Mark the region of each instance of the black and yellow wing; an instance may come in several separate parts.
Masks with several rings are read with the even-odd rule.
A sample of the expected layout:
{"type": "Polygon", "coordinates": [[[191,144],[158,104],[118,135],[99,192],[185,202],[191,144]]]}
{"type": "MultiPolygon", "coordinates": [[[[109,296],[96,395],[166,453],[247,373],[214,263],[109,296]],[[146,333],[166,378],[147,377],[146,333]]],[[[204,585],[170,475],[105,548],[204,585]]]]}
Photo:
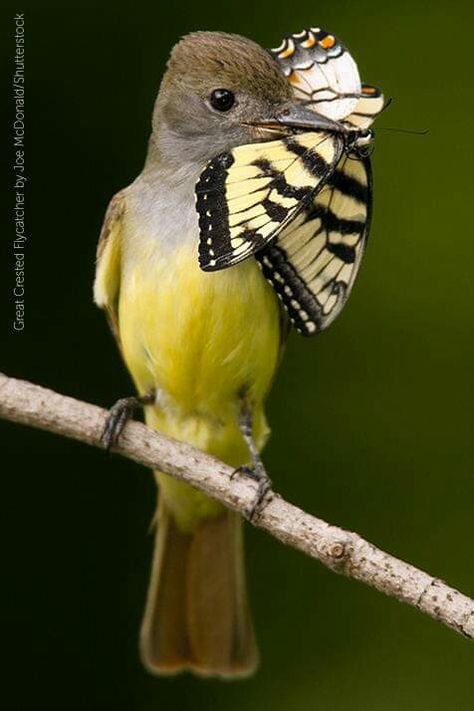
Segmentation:
{"type": "MultiPolygon", "coordinates": [[[[369,232],[372,200],[372,186],[370,160],[361,152],[346,142],[343,155],[321,189],[314,194],[312,201],[277,237],[267,248],[256,255],[263,272],[275,290],[296,329],[304,335],[313,335],[328,327],[341,311],[349,296],[360,266],[369,232]]],[[[357,66],[344,45],[334,36],[317,27],[286,37],[278,49],[270,50],[295,90],[295,95],[319,113],[340,121],[355,132],[368,129],[384,106],[383,94],[375,87],[361,83],[357,66]]]]}
{"type": "Polygon", "coordinates": [[[347,116],[344,121],[346,125],[349,125],[355,129],[366,129],[370,127],[377,116],[389,105],[390,101],[386,102],[383,94],[379,88],[368,84],[362,84],[360,94],[356,104],[350,115],[347,116]]]}
{"type": "Polygon", "coordinates": [[[201,175],[196,187],[196,193],[200,232],[199,262],[203,271],[215,271],[237,264],[265,247],[310,203],[316,191],[321,189],[332,173],[343,153],[343,141],[341,137],[323,132],[310,132],[291,136],[274,141],[240,146],[228,153],[219,155],[209,163],[201,175]]]}
{"type": "Polygon", "coordinates": [[[368,159],[358,159],[345,154],[342,158],[322,189],[314,196],[311,203],[287,228],[282,231],[271,245],[256,255],[264,275],[272,285],[285,308],[294,327],[303,335],[313,335],[328,327],[341,311],[349,296],[361,262],[369,230],[371,211],[371,180],[370,163],[368,159]]]}
{"type": "Polygon", "coordinates": [[[372,190],[370,163],[366,149],[369,127],[385,106],[383,95],[376,87],[361,83],[356,63],[342,43],[334,36],[319,28],[310,28],[286,38],[279,47],[271,51],[294,90],[296,98],[315,111],[341,123],[341,134],[303,133],[272,142],[239,147],[211,161],[201,176],[196,189],[200,231],[199,255],[201,268],[207,271],[223,269],[255,254],[264,274],[275,290],[296,329],[302,334],[313,335],[328,327],[341,311],[348,298],[361,263],[370,225],[372,190]]]}

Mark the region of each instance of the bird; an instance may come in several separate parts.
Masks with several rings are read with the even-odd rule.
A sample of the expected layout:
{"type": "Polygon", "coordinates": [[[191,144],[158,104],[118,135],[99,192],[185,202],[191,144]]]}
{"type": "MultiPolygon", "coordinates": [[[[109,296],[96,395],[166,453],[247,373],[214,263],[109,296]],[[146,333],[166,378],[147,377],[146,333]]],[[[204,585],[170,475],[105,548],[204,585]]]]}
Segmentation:
{"type": "MultiPolygon", "coordinates": [[[[291,322],[308,331],[325,326],[323,308],[314,300],[314,320],[295,298],[308,299],[287,271],[288,282],[278,291],[286,271],[275,269],[276,252],[257,252],[265,242],[246,220],[244,233],[230,239],[229,185],[216,194],[215,179],[231,181],[230,164],[239,167],[238,156],[251,155],[251,166],[242,166],[241,175],[255,179],[254,169],[269,170],[268,151],[272,145],[291,153],[293,162],[302,149],[310,197],[317,182],[337,188],[334,169],[349,144],[364,143],[368,135],[312,108],[298,96],[276,56],[249,39],[228,33],[198,31],[185,36],[173,47],[154,105],[151,134],[144,168],[133,183],[116,194],[108,206],[98,245],[93,299],[104,310],[139,395],[120,399],[111,410],[105,434],[108,447],[114,444],[127,418],[137,406],[143,406],[146,424],[162,433],[194,446],[232,466],[237,474],[252,476],[257,482],[257,498],[248,517],[257,516],[271,494],[271,481],[259,456],[271,432],[263,408],[280,362],[291,322]],[[304,145],[306,131],[321,137],[313,153],[304,145]],[[267,149],[266,160],[254,158],[267,149]]],[[[259,657],[246,589],[241,517],[186,484],[155,471],[159,491],[153,564],[139,641],[142,663],[151,674],[162,675],[188,671],[206,677],[239,678],[254,673],[259,657]]],[[[286,182],[286,192],[261,202],[276,224],[287,218],[291,193],[286,182]]],[[[312,30],[322,52],[332,51],[332,44],[312,30]]],[[[301,213],[301,194],[295,190],[295,213],[301,213]]],[[[340,280],[332,295],[336,301],[342,293],[340,280]]],[[[347,269],[357,261],[353,253],[344,263],[347,269]]],[[[343,250],[332,245],[332,252],[343,260],[343,250]]],[[[311,215],[307,210],[299,215],[300,225],[311,215]]],[[[363,213],[359,237],[366,234],[363,213]]],[[[291,54],[286,46],[284,59],[291,54]]]]}

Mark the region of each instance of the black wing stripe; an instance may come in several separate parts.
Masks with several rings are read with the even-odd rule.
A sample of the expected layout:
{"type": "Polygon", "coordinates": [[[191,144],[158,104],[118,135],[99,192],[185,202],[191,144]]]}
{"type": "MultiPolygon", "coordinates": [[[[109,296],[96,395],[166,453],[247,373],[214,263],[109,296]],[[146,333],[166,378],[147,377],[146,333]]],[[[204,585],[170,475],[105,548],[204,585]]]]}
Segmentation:
{"type": "MultiPolygon", "coordinates": [[[[309,321],[309,314],[319,310],[315,297],[311,294],[288,259],[284,251],[277,246],[272,245],[261,254],[257,254],[264,276],[270,281],[289,314],[290,318],[296,326],[302,318],[302,311],[306,316],[306,320],[303,316],[303,325],[309,321]]],[[[314,332],[310,326],[303,327],[303,332],[308,334],[314,332]]]]}
{"type": "Polygon", "coordinates": [[[288,214],[289,209],[279,204],[274,202],[268,198],[265,198],[262,202],[264,209],[271,221],[276,222],[283,222],[286,218],[288,214]]]}
{"type": "Polygon", "coordinates": [[[343,262],[347,264],[351,264],[354,263],[356,256],[356,251],[355,247],[345,244],[341,242],[336,243],[332,243],[329,241],[327,245],[327,249],[334,255],[343,262]]]}
{"type": "Polygon", "coordinates": [[[321,229],[325,229],[329,232],[337,232],[343,235],[359,234],[365,223],[359,220],[354,220],[340,217],[334,212],[331,209],[322,207],[314,204],[308,214],[307,220],[310,221],[320,219],[322,223],[321,229]]]}
{"type": "Polygon", "coordinates": [[[371,185],[369,160],[345,155],[321,191],[314,196],[311,206],[307,207],[302,220],[279,234],[275,243],[257,255],[263,274],[272,285],[296,329],[304,335],[312,335],[326,328],[340,312],[348,298],[359,267],[367,236],[370,217],[371,185]],[[349,219],[343,216],[353,212],[353,199],[360,203],[365,219],[349,219]]]}
{"type": "Polygon", "coordinates": [[[334,188],[345,195],[354,199],[361,203],[366,204],[368,201],[369,196],[368,191],[368,186],[352,176],[350,176],[342,170],[336,169],[331,178],[331,183],[334,188]]]}
{"type": "MultiPolygon", "coordinates": [[[[264,177],[272,177],[273,181],[268,186],[269,190],[275,189],[281,197],[292,197],[299,201],[305,199],[313,190],[312,186],[302,187],[295,187],[290,185],[286,180],[283,174],[274,168],[268,160],[264,159],[257,159],[251,164],[260,168],[264,177]]],[[[327,172],[329,169],[328,165],[327,172]]]]}
{"type": "Polygon", "coordinates": [[[228,172],[228,168],[233,162],[233,157],[229,154],[225,154],[208,166],[203,172],[196,190],[197,200],[197,208],[199,217],[198,221],[201,235],[205,237],[200,239],[198,251],[199,261],[200,264],[209,260],[210,246],[208,240],[205,236],[210,233],[217,218],[221,224],[228,224],[229,215],[227,202],[218,200],[220,190],[224,190],[225,180],[228,172]],[[214,186],[217,192],[209,192],[209,186],[214,186]]]}
{"type": "Polygon", "coordinates": [[[315,193],[323,187],[341,156],[343,149],[343,142],[340,136],[324,132],[307,132],[278,140],[240,146],[211,160],[202,173],[196,188],[196,204],[199,215],[200,240],[199,251],[199,264],[204,271],[214,271],[234,265],[263,248],[293,221],[305,209],[315,193]]]}
{"type": "Polygon", "coordinates": [[[313,175],[318,178],[322,177],[326,174],[330,167],[324,158],[315,152],[302,146],[295,141],[289,140],[287,143],[287,149],[293,153],[301,159],[306,169],[313,175]]]}

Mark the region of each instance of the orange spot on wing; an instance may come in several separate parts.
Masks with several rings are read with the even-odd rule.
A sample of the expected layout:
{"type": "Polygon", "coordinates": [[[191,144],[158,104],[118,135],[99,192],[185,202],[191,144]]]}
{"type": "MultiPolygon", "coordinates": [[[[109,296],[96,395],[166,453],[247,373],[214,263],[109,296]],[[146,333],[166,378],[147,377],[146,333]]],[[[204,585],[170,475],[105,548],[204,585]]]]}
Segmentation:
{"type": "Polygon", "coordinates": [[[312,48],[315,45],[316,41],[316,40],[313,35],[309,36],[307,40],[303,41],[301,44],[301,46],[308,49],[312,48]]]}
{"type": "Polygon", "coordinates": [[[290,74],[288,78],[289,81],[292,85],[297,86],[303,84],[303,82],[301,78],[298,73],[293,70],[290,74]]]}
{"type": "Polygon", "coordinates": [[[286,58],[291,57],[294,53],[295,50],[294,45],[289,45],[286,49],[279,53],[278,57],[282,59],[286,58]]]}
{"type": "Polygon", "coordinates": [[[377,89],[374,87],[366,85],[365,84],[362,88],[362,93],[368,95],[373,95],[377,93],[377,89]]]}
{"type": "Polygon", "coordinates": [[[328,35],[319,41],[320,47],[321,45],[324,49],[328,49],[334,46],[336,42],[335,37],[331,35],[328,35]]]}

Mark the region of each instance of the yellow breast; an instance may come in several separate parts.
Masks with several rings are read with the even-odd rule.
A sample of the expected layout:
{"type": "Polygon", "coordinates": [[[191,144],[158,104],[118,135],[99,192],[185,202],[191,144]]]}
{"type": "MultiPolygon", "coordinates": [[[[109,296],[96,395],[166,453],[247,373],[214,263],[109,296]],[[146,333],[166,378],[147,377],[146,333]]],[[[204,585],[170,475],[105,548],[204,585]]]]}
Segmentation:
{"type": "MultiPolygon", "coordinates": [[[[119,305],[119,322],[121,345],[126,362],[140,392],[157,389],[157,406],[146,408],[146,420],[149,425],[172,437],[189,443],[236,467],[250,461],[249,452],[238,425],[239,410],[243,393],[251,401],[253,409],[253,437],[261,449],[269,433],[262,405],[278,362],[280,343],[280,324],[279,305],[274,293],[262,276],[254,259],[220,272],[206,273],[198,267],[197,240],[184,240],[181,245],[160,247],[156,240],[144,239],[142,232],[134,234],[126,244],[123,257],[119,305]]],[[[222,506],[182,483],[157,472],[161,493],[183,530],[190,530],[203,518],[219,514],[222,506]]]]}
{"type": "Polygon", "coordinates": [[[136,259],[123,270],[119,310],[120,333],[125,358],[140,390],[158,388],[162,407],[181,416],[199,415],[225,420],[235,416],[235,409],[239,394],[245,392],[254,403],[261,403],[268,389],[277,363],[280,339],[278,302],[253,259],[221,272],[205,273],[198,266],[196,248],[186,244],[157,255],[156,251],[146,259],[136,259]]]}

